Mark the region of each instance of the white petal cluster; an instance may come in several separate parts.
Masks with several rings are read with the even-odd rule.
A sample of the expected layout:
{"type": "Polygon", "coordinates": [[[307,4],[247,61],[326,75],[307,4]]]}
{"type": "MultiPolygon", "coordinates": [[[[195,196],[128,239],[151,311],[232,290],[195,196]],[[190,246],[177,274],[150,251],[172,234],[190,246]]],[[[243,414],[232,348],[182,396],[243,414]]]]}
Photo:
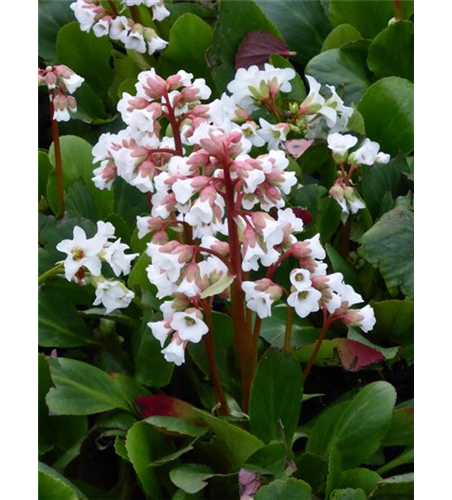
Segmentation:
{"type": "MultiPolygon", "coordinates": [[[[126,49],[134,50],[140,53],[147,53],[151,55],[166,48],[168,43],[159,37],[153,29],[145,27],[129,18],[117,12],[108,11],[99,0],[77,0],[69,5],[73,11],[82,31],[90,32],[91,28],[97,37],[110,36],[111,40],[123,42],[126,49]]],[[[130,7],[144,5],[152,10],[153,21],[161,21],[171,14],[164,5],[163,0],[122,0],[124,7],[130,7]]]]}
{"type": "Polygon", "coordinates": [[[65,278],[69,281],[77,281],[83,284],[88,272],[91,283],[96,287],[96,297],[94,305],[104,304],[107,314],[115,309],[128,307],[135,294],[126,288],[121,281],[105,279],[102,273],[102,263],[106,262],[117,277],[129,274],[132,260],[136,258],[139,254],[126,254],[125,250],[129,249],[128,245],[122,243],[120,238],[115,240],[115,229],[112,223],[100,221],[97,224],[97,232],[93,237],[88,238],[84,229],[78,226],[74,226],[72,239],[63,240],[56,246],[57,250],[67,255],[64,261],[65,278]]]}

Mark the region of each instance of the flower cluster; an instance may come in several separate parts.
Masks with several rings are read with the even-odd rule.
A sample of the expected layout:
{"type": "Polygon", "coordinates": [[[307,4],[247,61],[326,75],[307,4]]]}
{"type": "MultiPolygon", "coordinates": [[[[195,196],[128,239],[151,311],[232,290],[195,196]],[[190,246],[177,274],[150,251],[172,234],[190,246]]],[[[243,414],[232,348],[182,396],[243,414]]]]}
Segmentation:
{"type": "Polygon", "coordinates": [[[38,84],[47,86],[49,92],[49,96],[53,110],[53,114],[52,118],[57,121],[70,121],[70,112],[77,112],[77,104],[75,98],[71,95],[82,85],[84,79],[67,67],[63,65],[56,66],[49,66],[43,69],[38,68],[38,84]]]}
{"type": "MultiPolygon", "coordinates": [[[[329,145],[339,151],[339,139],[334,143],[336,135],[343,138],[341,163],[346,160],[351,136],[341,136],[336,130],[344,130],[352,112],[330,86],[331,97],[324,99],[319,92],[320,85],[309,77],[311,88],[307,97],[293,112],[292,123],[270,123],[261,119],[259,125],[250,117],[259,106],[265,106],[277,116],[276,99],[279,93],[290,92],[295,71],[266,65],[264,70],[253,67],[238,72],[228,88],[231,95],[224,94],[209,105],[203,104],[212,94],[205,81],[183,71],[164,79],[152,69],[139,74],[135,97],[125,92],[117,107],[127,128],[116,134],[103,134],[93,149],[94,163],[101,163],[94,171],[94,184],[101,189],[110,189],[114,180],[118,176],[148,195],[151,207],[149,215],[137,217],[138,237],[151,236],[146,251],[152,260],[147,270],[149,281],[157,287],[157,298],[166,299],[161,306],[163,320],[148,323],[153,335],[160,342],[164,358],[179,365],[185,361],[185,349],[190,342],[197,343],[209,332],[208,319],[215,295],[231,303],[234,328],[251,331],[251,315],[244,313],[246,308],[261,319],[271,316],[273,305],[286,296],[287,303],[301,318],[323,309],[330,322],[338,319],[367,331],[371,329],[375,321],[371,307],[352,308],[364,300],[344,280],[340,272],[328,275],[324,249],[319,242],[319,235],[300,241],[297,236],[303,231],[303,222],[292,209],[286,207],[286,197],[297,183],[296,174],[289,169],[289,161],[281,147],[288,133],[303,122],[309,134],[326,127],[330,132],[329,145]],[[287,290],[273,279],[276,269],[289,257],[297,260],[298,266],[290,274],[291,289],[287,290]],[[250,280],[250,273],[264,270],[265,278],[250,280]],[[266,144],[269,151],[255,151],[266,144]],[[163,129],[162,120],[170,125],[163,129]]],[[[359,160],[366,155],[358,150],[353,153],[359,160]]]]}
{"type": "Polygon", "coordinates": [[[390,160],[390,155],[380,151],[379,143],[371,141],[366,137],[357,149],[349,153],[350,149],[357,145],[358,141],[357,137],[347,134],[343,134],[336,132],[328,135],[327,141],[328,147],[332,152],[333,158],[339,166],[338,176],[334,184],[330,189],[329,193],[331,197],[337,201],[341,207],[343,216],[343,220],[346,220],[349,214],[355,214],[360,210],[365,208],[365,204],[357,192],[352,185],[352,177],[355,170],[363,165],[371,166],[375,164],[387,164],[390,160]],[[346,167],[348,164],[348,172],[346,167]]]}
{"type": "Polygon", "coordinates": [[[129,249],[128,245],[122,243],[120,238],[115,239],[115,229],[112,223],[100,221],[97,224],[97,232],[92,238],[88,238],[84,230],[76,225],[73,231],[73,239],[67,239],[60,242],[56,247],[58,251],[67,254],[64,264],[65,277],[69,281],[76,281],[80,284],[84,284],[88,278],[90,283],[96,287],[94,305],[104,305],[107,314],[114,310],[127,307],[134,297],[134,293],[126,288],[122,281],[105,278],[102,274],[102,263],[107,263],[116,277],[129,274],[132,260],[139,254],[126,254],[125,251],[129,249]]]}
{"type": "MultiPolygon", "coordinates": [[[[134,50],[140,53],[147,53],[151,55],[155,52],[163,50],[167,46],[167,42],[160,38],[152,28],[146,27],[119,12],[114,2],[110,2],[112,10],[105,9],[100,0],[77,0],[70,5],[73,11],[82,31],[90,32],[91,28],[97,37],[108,36],[113,40],[123,43],[126,49],[134,50]]],[[[144,5],[152,10],[153,21],[161,21],[171,14],[164,6],[163,0],[122,0],[124,7],[135,8],[140,5],[144,5]]]]}

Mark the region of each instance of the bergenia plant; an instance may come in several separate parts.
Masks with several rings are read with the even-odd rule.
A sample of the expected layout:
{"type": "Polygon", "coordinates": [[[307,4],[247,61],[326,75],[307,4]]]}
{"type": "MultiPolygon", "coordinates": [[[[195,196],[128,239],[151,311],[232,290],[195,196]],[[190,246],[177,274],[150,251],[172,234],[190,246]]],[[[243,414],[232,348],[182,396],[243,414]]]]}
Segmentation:
{"type": "MultiPolygon", "coordinates": [[[[98,164],[93,181],[99,189],[110,189],[117,176],[149,196],[150,215],[137,220],[139,238],[152,233],[145,252],[152,258],[147,270],[149,281],[156,286],[158,299],[166,299],[160,307],[163,319],[148,323],[153,336],[160,342],[165,359],[179,366],[185,361],[185,350],[189,344],[204,340],[220,412],[227,414],[229,409],[216,366],[211,315],[215,299],[224,300],[232,318],[236,350],[243,387],[243,411],[248,412],[251,386],[257,365],[261,320],[271,316],[274,304],[285,301],[288,305],[285,346],[290,349],[293,311],[302,319],[322,310],[323,325],[317,344],[304,371],[304,378],[308,375],[331,323],[338,320],[367,332],[373,328],[376,319],[371,305],[355,308],[364,301],[345,280],[341,273],[329,273],[319,234],[302,240],[303,221],[292,208],[286,206],[285,198],[297,183],[295,172],[290,171],[285,151],[277,148],[293,128],[300,129],[302,122],[306,127],[306,136],[312,137],[321,130],[345,130],[353,110],[344,106],[333,86],[329,88],[332,96],[326,101],[319,93],[320,85],[310,76],[310,93],[297,110],[288,111],[276,104],[281,94],[290,91],[295,72],[291,69],[278,69],[267,63],[262,71],[256,66],[238,72],[227,88],[231,92],[208,104],[211,91],[203,79],[193,79],[193,75],[182,71],[163,80],[153,69],[140,73],[134,97],[125,92],[117,107],[127,128],[116,134],[103,134],[93,149],[94,162],[98,164]],[[272,125],[263,119],[257,124],[250,115],[264,105],[277,117],[288,116],[287,121],[272,125]],[[275,276],[283,262],[291,257],[293,263],[288,290],[275,276]],[[268,152],[258,155],[253,147],[268,147],[268,152]],[[163,129],[162,120],[169,121],[169,128],[163,129]]],[[[64,262],[65,278],[83,284],[88,280],[96,289],[95,305],[103,304],[107,313],[128,306],[135,295],[119,281],[102,277],[102,262],[108,263],[116,276],[129,273],[131,261],[138,255],[123,252],[129,248],[118,239],[113,244],[114,226],[100,221],[95,237],[88,239],[82,228],[74,227],[74,239],[60,242],[56,249],[68,255],[64,262]]],[[[378,154],[379,146],[367,140],[347,158],[352,165],[346,173],[347,150],[359,141],[354,136],[331,132],[328,136],[328,143],[342,175],[330,191],[346,213],[362,208],[347,191],[353,170],[357,165],[387,161],[387,155],[378,154]],[[342,200],[336,192],[344,184],[342,200]]]]}
{"type": "Polygon", "coordinates": [[[40,1],[39,89],[40,93],[39,207],[39,498],[138,500],[404,500],[413,499],[413,267],[412,263],[414,167],[412,121],[413,81],[411,55],[413,28],[411,2],[289,1],[261,1],[69,0],[62,2],[40,1]]]}

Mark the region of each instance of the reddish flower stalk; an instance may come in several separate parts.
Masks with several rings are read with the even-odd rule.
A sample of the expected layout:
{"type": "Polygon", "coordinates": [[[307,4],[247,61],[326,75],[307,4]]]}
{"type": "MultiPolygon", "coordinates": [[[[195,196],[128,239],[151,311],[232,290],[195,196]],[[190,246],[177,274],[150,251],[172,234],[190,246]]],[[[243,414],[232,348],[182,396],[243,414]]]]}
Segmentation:
{"type": "Polygon", "coordinates": [[[303,375],[303,379],[305,382],[316,360],[322,344],[326,334],[332,322],[337,318],[332,315],[328,314],[326,307],[324,305],[323,310],[324,319],[322,329],[313,351],[304,370],[303,375]]]}

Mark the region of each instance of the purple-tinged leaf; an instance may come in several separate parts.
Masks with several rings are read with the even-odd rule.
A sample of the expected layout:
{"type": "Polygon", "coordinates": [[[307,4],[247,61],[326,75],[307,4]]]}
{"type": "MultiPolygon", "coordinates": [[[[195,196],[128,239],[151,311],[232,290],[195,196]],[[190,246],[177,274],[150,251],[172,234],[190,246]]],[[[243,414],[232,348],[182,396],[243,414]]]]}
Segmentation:
{"type": "Polygon", "coordinates": [[[385,360],[385,356],[380,352],[368,346],[356,341],[348,339],[337,339],[337,351],[342,365],[346,370],[354,372],[358,371],[361,368],[379,361],[385,360]]]}
{"type": "Polygon", "coordinates": [[[292,54],[283,40],[266,32],[260,31],[252,31],[245,37],[239,46],[236,54],[235,65],[235,69],[243,68],[247,69],[251,66],[256,65],[263,70],[264,64],[269,62],[269,58],[271,54],[280,54],[281,56],[288,57],[292,54]]]}

